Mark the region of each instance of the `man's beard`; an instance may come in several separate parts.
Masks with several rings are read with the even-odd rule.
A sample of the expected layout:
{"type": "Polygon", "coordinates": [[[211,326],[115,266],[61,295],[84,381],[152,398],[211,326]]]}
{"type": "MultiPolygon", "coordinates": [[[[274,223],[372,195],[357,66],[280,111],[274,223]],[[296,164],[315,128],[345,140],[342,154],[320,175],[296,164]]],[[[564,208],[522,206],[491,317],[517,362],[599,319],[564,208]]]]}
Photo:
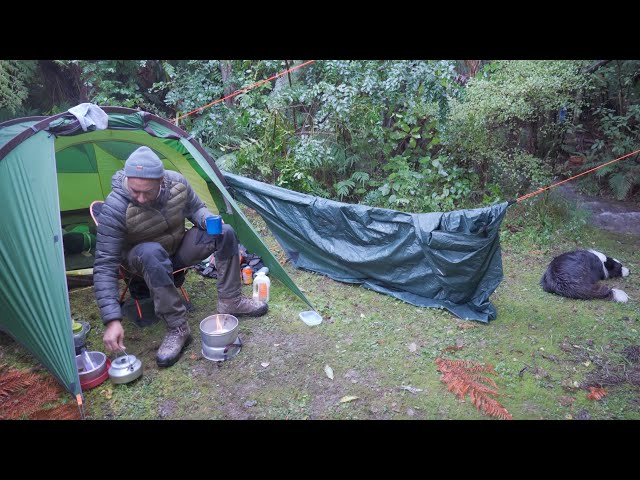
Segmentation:
{"type": "Polygon", "coordinates": [[[153,208],[156,204],[158,199],[142,204],[133,199],[131,199],[131,203],[136,207],[141,208],[153,208]]]}
{"type": "Polygon", "coordinates": [[[134,206],[141,208],[152,208],[156,206],[162,194],[163,190],[163,186],[160,186],[158,193],[155,198],[154,200],[141,204],[138,202],[133,198],[131,198],[131,201],[134,206]]]}

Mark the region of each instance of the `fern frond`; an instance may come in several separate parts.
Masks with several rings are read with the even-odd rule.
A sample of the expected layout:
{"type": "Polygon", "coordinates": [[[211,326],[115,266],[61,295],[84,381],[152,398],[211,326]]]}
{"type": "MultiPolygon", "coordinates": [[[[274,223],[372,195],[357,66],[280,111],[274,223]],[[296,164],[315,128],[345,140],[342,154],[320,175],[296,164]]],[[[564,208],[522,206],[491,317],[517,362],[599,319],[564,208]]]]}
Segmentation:
{"type": "Polygon", "coordinates": [[[51,409],[43,410],[39,410],[29,417],[32,420],[78,420],[81,418],[77,405],[71,402],[66,404],[55,407],[51,409]]]}
{"type": "Polygon", "coordinates": [[[466,371],[475,373],[476,372],[484,372],[488,373],[495,374],[495,373],[493,365],[489,364],[484,365],[480,364],[471,364],[466,367],[466,371]]]}
{"type": "Polygon", "coordinates": [[[492,397],[500,395],[495,381],[482,373],[496,374],[493,365],[482,365],[477,362],[466,360],[458,360],[435,358],[438,369],[442,374],[441,380],[446,384],[448,390],[456,395],[461,401],[468,394],[475,407],[489,415],[502,419],[513,419],[505,407],[492,397]]]}
{"type": "Polygon", "coordinates": [[[449,371],[459,369],[465,369],[470,372],[486,372],[495,373],[491,364],[482,365],[476,362],[471,361],[467,360],[449,359],[441,359],[437,358],[436,362],[440,371],[449,371]]]}
{"type": "Polygon", "coordinates": [[[354,182],[358,183],[361,183],[363,187],[367,181],[368,181],[370,177],[368,173],[359,171],[355,171],[351,176],[351,180],[354,182]]]}
{"type": "Polygon", "coordinates": [[[627,196],[633,185],[634,181],[631,175],[626,172],[620,171],[610,176],[609,179],[609,184],[615,196],[619,200],[623,200],[627,196]]]}
{"type": "Polygon", "coordinates": [[[19,419],[24,417],[28,417],[38,410],[42,409],[43,405],[55,401],[62,392],[60,385],[51,377],[42,377],[33,375],[36,377],[24,388],[4,399],[0,404],[0,419],[19,419]]]}
{"type": "MultiPolygon", "coordinates": [[[[613,171],[615,167],[611,165],[607,165],[607,166],[602,167],[595,171],[595,177],[600,178],[604,177],[609,174],[613,171]]],[[[585,164],[585,169],[590,168],[592,168],[599,165],[595,164],[592,166],[586,166],[585,164]]]]}
{"type": "Polygon", "coordinates": [[[486,376],[479,373],[471,373],[467,375],[468,378],[479,384],[485,383],[497,389],[498,387],[495,381],[491,378],[486,376]]]}
{"type": "Polygon", "coordinates": [[[36,374],[31,374],[26,372],[9,368],[0,370],[0,403],[11,395],[28,386],[34,382],[37,378],[36,374]]]}
{"type": "Polygon", "coordinates": [[[592,387],[590,388],[590,392],[587,396],[587,399],[592,400],[599,400],[606,396],[608,392],[605,388],[592,387]]]}
{"type": "Polygon", "coordinates": [[[462,368],[470,365],[471,362],[467,360],[453,359],[446,359],[436,358],[436,363],[440,371],[447,372],[458,368],[462,368]]]}
{"type": "Polygon", "coordinates": [[[334,187],[336,191],[337,196],[341,199],[349,195],[350,191],[355,187],[355,183],[351,180],[345,180],[335,184],[334,187]]]}
{"type": "Polygon", "coordinates": [[[59,392],[56,388],[55,382],[50,377],[43,381],[31,385],[24,391],[10,401],[4,402],[0,409],[0,418],[13,419],[18,419],[29,415],[42,408],[42,406],[57,399],[59,392]]]}

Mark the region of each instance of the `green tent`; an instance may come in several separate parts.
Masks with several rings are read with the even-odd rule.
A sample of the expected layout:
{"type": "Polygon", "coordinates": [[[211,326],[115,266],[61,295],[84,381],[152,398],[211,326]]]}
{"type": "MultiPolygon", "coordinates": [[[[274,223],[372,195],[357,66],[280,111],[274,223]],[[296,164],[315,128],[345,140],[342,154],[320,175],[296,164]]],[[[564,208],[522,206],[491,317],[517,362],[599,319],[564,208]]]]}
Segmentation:
{"type": "Polygon", "coordinates": [[[108,117],[108,128],[98,129],[89,121],[68,112],[48,117],[27,117],[0,123],[0,222],[2,229],[0,248],[0,330],[9,334],[28,349],[74,396],[82,393],[76,368],[71,319],[66,279],[62,237],[62,221],[73,222],[74,217],[88,217],[88,206],[95,200],[104,200],[110,191],[112,175],[122,167],[129,154],[141,145],[148,146],[158,154],[167,168],[182,173],[211,211],[221,213],[225,222],[233,226],[240,240],[250,252],[260,255],[272,274],[310,306],[309,302],[267,248],[226,189],[226,182],[210,155],[187,132],[152,114],[121,107],[101,107],[108,117]]]}

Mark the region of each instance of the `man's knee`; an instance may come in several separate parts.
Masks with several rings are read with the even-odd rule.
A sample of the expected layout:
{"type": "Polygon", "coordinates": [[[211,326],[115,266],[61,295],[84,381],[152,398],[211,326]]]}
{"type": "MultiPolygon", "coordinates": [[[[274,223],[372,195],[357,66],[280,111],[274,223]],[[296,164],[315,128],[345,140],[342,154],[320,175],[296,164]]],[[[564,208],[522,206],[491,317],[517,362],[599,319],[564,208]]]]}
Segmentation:
{"type": "Polygon", "coordinates": [[[154,242],[147,242],[136,245],[132,251],[133,257],[139,262],[145,266],[164,262],[169,256],[167,252],[160,243],[154,242]]]}
{"type": "Polygon", "coordinates": [[[158,242],[146,242],[135,246],[129,256],[130,262],[136,271],[144,276],[150,287],[173,285],[172,268],[172,264],[167,251],[158,242]]]}

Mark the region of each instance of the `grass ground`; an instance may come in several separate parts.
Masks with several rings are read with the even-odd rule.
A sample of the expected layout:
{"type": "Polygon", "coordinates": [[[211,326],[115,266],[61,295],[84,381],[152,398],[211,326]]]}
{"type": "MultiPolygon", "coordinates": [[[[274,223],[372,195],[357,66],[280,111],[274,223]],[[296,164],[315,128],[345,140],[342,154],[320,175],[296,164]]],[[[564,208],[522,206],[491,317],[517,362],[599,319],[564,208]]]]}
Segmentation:
{"type": "MultiPolygon", "coordinates": [[[[143,360],[144,376],[130,384],[114,386],[109,381],[84,393],[87,417],[91,419],[488,419],[487,414],[477,411],[468,397],[462,402],[448,391],[434,362],[437,357],[468,360],[495,365],[498,400],[515,419],[640,419],[640,367],[633,353],[640,342],[640,294],[638,237],[590,229],[582,217],[564,210],[570,221],[565,221],[546,204],[527,209],[510,207],[502,227],[504,280],[491,298],[499,317],[488,324],[460,320],[444,310],[419,308],[357,286],[339,283],[313,273],[296,270],[287,263],[284,267],[325,319],[321,325],[309,327],[298,318],[299,312],[309,308],[276,280],[272,279],[270,310],[265,317],[240,320],[240,335],[244,343],[241,353],[229,362],[215,363],[202,358],[198,328],[199,320],[216,311],[215,281],[190,272],[185,285],[196,308],[187,317],[195,338],[176,365],[159,371],[154,362],[155,352],[163,337],[164,327],[159,323],[143,329],[125,321],[126,349],[143,360]],[[538,282],[552,256],[576,247],[595,248],[621,259],[631,270],[629,278],[609,280],[608,284],[621,288],[631,297],[628,304],[599,301],[575,301],[542,292],[538,282]],[[587,399],[588,386],[605,385],[608,395],[597,401],[587,399]],[[333,370],[333,379],[327,375],[327,365],[333,370]],[[462,348],[445,351],[450,345],[462,348]]],[[[91,288],[70,292],[73,319],[89,321],[93,327],[88,339],[89,349],[104,351],[101,341],[103,330],[91,288]]],[[[0,361],[18,366],[37,365],[36,361],[12,340],[5,338],[0,343],[0,361]]],[[[282,252],[258,216],[249,215],[269,246],[281,256],[282,252]]]]}

